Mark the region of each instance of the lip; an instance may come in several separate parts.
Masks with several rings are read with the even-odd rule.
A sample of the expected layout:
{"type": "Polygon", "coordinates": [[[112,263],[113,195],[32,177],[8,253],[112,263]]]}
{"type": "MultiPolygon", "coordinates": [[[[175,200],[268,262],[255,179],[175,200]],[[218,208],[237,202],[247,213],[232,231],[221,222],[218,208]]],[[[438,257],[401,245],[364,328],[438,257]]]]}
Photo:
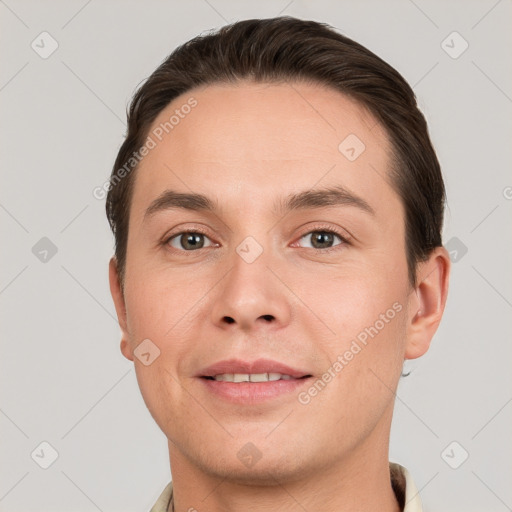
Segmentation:
{"type": "Polygon", "coordinates": [[[200,371],[197,377],[213,377],[220,374],[247,374],[270,373],[277,373],[289,375],[297,380],[307,375],[312,375],[307,371],[293,368],[285,364],[269,359],[260,359],[250,362],[237,359],[231,359],[218,362],[200,371]]]}
{"type": "Polygon", "coordinates": [[[308,384],[312,376],[309,372],[294,368],[279,362],[267,359],[260,359],[251,362],[233,359],[218,362],[204,369],[196,376],[208,392],[219,398],[232,403],[252,405],[283,397],[297,391],[301,387],[308,384]],[[237,383],[222,381],[217,381],[205,378],[225,373],[241,373],[245,374],[268,373],[278,373],[291,376],[293,379],[262,382],[247,382],[237,383]]]}

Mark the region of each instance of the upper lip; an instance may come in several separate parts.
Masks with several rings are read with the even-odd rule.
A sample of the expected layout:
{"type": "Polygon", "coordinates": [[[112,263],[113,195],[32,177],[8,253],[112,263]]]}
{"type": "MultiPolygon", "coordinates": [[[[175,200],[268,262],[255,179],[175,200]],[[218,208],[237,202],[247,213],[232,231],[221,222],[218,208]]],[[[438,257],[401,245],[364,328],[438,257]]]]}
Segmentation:
{"type": "Polygon", "coordinates": [[[283,375],[288,375],[294,378],[300,378],[311,375],[306,371],[300,370],[274,360],[266,359],[260,359],[253,361],[245,361],[238,359],[230,359],[217,362],[200,371],[197,377],[213,377],[222,374],[251,374],[274,373],[279,373],[283,375]]]}

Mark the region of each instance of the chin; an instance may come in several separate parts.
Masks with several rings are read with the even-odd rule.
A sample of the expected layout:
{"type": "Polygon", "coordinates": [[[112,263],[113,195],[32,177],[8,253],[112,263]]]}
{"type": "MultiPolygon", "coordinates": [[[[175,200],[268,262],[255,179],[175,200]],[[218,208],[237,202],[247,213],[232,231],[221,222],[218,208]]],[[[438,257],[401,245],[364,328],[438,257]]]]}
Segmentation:
{"type": "Polygon", "coordinates": [[[270,457],[260,452],[259,456],[255,449],[248,448],[240,453],[240,458],[228,459],[216,458],[214,464],[209,464],[210,460],[195,461],[196,465],[200,466],[204,472],[216,478],[225,479],[232,483],[248,486],[272,486],[301,480],[309,473],[315,471],[303,458],[299,459],[296,455],[286,456],[281,452],[278,457],[270,457]],[[253,449],[253,459],[251,460],[249,455],[253,449]]]}

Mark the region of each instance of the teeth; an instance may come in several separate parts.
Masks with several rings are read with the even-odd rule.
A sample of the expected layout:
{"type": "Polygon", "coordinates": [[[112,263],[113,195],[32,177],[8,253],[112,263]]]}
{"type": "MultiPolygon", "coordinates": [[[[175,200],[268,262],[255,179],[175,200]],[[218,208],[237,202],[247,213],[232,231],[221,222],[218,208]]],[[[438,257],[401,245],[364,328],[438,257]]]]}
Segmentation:
{"type": "Polygon", "coordinates": [[[290,380],[293,378],[291,376],[278,373],[263,373],[259,374],[221,374],[214,376],[215,381],[233,382],[237,383],[244,382],[262,382],[282,380],[290,380]]]}
{"type": "Polygon", "coordinates": [[[260,374],[250,374],[249,377],[250,382],[264,382],[268,380],[268,375],[267,373],[264,373],[260,374]]]}

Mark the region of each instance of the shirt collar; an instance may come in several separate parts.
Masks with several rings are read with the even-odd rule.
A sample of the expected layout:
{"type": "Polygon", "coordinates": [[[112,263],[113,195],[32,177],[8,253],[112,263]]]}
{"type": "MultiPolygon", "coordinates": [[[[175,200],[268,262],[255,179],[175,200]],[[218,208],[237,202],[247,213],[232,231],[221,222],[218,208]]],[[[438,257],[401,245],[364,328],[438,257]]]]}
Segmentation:
{"type": "Polygon", "coordinates": [[[390,463],[391,478],[393,489],[401,506],[403,507],[402,512],[422,512],[423,509],[419,493],[409,471],[404,467],[396,463],[390,463]]]}

